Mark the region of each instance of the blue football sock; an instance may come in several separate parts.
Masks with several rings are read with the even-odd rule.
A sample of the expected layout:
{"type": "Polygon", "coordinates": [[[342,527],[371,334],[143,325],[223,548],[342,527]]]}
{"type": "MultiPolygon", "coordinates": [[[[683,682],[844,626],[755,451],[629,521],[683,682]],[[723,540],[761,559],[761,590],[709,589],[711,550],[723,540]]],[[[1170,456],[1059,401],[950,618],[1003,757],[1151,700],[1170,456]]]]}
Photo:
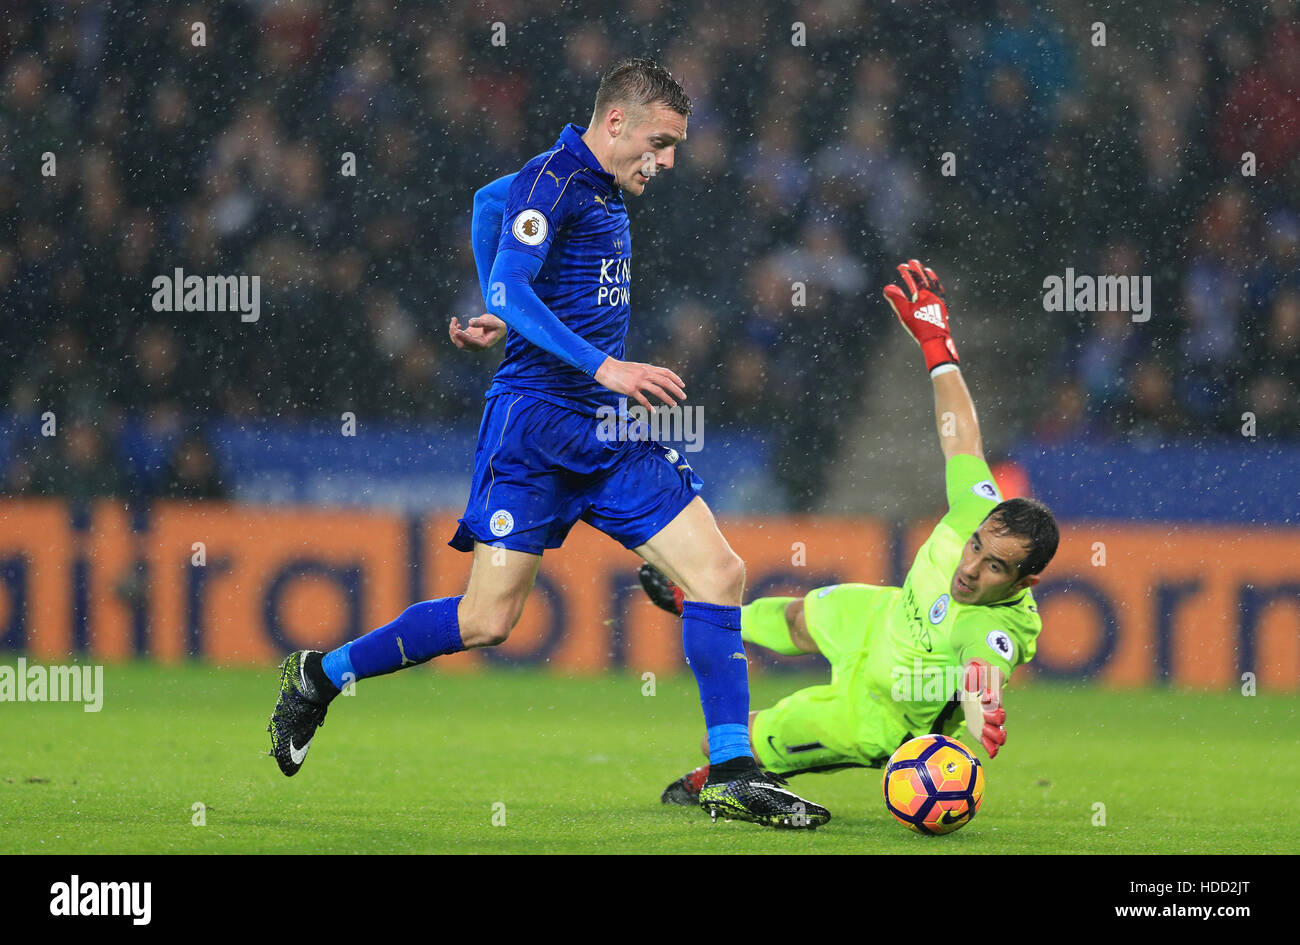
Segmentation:
{"type": "Polygon", "coordinates": [[[683,604],[683,646],[688,663],[696,676],[708,735],[710,764],[718,764],[739,757],[752,757],[748,733],[749,698],[747,664],[740,634],[741,616],[740,607],[701,603],[688,600],[683,604]]]}
{"type": "Polygon", "coordinates": [[[457,611],[461,596],[416,603],[410,606],[395,620],[326,654],[322,661],[322,669],[336,687],[342,689],[346,683],[393,672],[410,665],[417,665],[438,656],[464,650],[459,629],[457,611]]]}

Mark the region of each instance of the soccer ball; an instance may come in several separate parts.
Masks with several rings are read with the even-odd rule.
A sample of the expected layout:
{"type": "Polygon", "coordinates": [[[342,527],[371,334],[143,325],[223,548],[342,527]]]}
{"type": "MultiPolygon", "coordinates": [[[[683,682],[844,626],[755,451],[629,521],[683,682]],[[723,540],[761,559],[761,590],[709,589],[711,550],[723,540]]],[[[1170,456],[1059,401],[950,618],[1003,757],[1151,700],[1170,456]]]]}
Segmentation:
{"type": "Polygon", "coordinates": [[[927,835],[940,835],[953,832],[972,820],[981,803],[985,781],[984,772],[977,758],[956,740],[943,735],[923,735],[907,741],[890,758],[883,780],[883,790],[887,808],[898,821],[911,829],[927,835]]]}

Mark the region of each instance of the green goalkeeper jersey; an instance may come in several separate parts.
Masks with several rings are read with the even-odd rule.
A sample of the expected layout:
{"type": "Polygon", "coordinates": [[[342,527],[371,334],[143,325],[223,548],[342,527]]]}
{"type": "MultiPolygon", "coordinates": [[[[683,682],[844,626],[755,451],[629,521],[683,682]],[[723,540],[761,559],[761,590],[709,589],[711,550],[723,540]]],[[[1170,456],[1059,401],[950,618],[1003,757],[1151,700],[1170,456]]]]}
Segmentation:
{"type": "Polygon", "coordinates": [[[1026,589],[1001,602],[989,605],[964,605],[951,599],[950,584],[967,540],[1001,498],[986,462],[972,455],[956,455],[947,462],[945,472],[949,510],[919,550],[901,588],[880,601],[880,611],[870,619],[861,679],[878,701],[896,714],[911,733],[920,734],[936,728],[948,734],[960,726],[964,718],[953,698],[962,683],[962,666],[975,657],[1001,669],[1005,681],[1016,667],[1033,659],[1041,623],[1031,591],[1026,589]]]}

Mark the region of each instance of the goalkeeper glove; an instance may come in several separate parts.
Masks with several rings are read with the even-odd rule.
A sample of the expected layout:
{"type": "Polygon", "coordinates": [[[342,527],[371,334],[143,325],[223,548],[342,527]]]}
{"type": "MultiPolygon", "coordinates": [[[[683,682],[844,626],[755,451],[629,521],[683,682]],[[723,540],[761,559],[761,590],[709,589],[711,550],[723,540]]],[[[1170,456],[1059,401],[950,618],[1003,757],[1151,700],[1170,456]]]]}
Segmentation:
{"type": "Polygon", "coordinates": [[[1001,705],[1000,684],[1000,671],[981,659],[974,659],[967,665],[964,685],[966,700],[967,727],[971,734],[979,740],[991,758],[995,757],[1001,747],[1006,743],[1007,735],[1005,730],[1006,712],[1001,705]],[[978,712],[974,711],[975,693],[978,693],[978,712]]]}
{"type": "Polygon", "coordinates": [[[943,298],[944,290],[935,272],[914,259],[897,267],[907,291],[894,284],[887,285],[882,292],[903,326],[920,346],[928,369],[932,371],[941,364],[958,364],[959,360],[950,332],[947,309],[943,298]]]}

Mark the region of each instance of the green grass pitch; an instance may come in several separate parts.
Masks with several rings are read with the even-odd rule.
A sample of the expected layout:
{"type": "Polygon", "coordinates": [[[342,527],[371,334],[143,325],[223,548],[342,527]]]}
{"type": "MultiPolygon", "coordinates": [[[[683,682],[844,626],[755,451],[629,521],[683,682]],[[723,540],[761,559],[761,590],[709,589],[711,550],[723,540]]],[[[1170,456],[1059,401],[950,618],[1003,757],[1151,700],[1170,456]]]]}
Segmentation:
{"type": "MultiPolygon", "coordinates": [[[[662,787],[697,762],[702,721],[691,676],[660,677],[655,696],[643,695],[640,675],[565,678],[522,670],[453,677],[422,669],[360,683],[357,694],[336,701],[300,775],[286,780],[269,757],[265,726],[278,686],[278,671],[114,664],[105,668],[103,711],[89,714],[78,704],[0,703],[0,853],[446,852],[809,853],[1229,853],[1294,851],[1297,835],[1291,800],[1300,777],[1296,697],[1028,685],[1009,692],[1008,748],[988,766],[984,806],[970,825],[944,838],[916,836],[891,820],[882,803],[879,772],[859,769],[795,778],[791,786],[832,810],[833,822],[816,832],[776,831],[738,822],[713,824],[701,811],[659,805],[662,787]],[[206,826],[193,825],[195,803],[205,804],[206,826]],[[1093,824],[1102,803],[1106,824],[1093,824]]],[[[768,673],[753,678],[754,706],[768,705],[794,688],[821,680],[768,673]]]]}

